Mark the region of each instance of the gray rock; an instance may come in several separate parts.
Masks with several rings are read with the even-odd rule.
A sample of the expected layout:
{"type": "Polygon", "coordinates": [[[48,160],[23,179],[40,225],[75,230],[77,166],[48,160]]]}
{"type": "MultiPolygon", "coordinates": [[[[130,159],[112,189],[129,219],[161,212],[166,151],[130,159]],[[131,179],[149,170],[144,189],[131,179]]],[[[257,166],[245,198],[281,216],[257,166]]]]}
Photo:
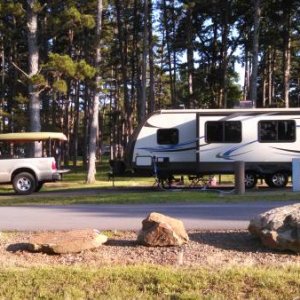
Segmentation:
{"type": "Polygon", "coordinates": [[[56,254],[77,253],[86,250],[99,247],[100,246],[107,241],[107,237],[98,231],[94,229],[85,229],[83,230],[60,231],[50,232],[46,232],[37,234],[32,236],[29,241],[28,246],[28,250],[34,252],[43,252],[51,254],[56,254]]]}
{"type": "Polygon", "coordinates": [[[259,237],[264,245],[273,249],[286,250],[290,250],[296,252],[300,252],[300,204],[294,204],[273,209],[257,216],[251,220],[248,228],[251,233],[256,236],[259,237]]]}
{"type": "Polygon", "coordinates": [[[187,234],[182,221],[158,213],[152,212],[147,218],[142,221],[142,229],[139,233],[137,240],[141,244],[149,246],[180,246],[189,242],[189,238],[187,234]]]}

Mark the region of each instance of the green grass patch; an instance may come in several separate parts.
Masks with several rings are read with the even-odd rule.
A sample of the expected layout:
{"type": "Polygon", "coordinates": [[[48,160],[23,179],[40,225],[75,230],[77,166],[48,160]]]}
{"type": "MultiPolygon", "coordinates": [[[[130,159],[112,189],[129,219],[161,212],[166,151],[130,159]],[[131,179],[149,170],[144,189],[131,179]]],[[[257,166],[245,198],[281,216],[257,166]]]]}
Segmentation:
{"type": "Polygon", "coordinates": [[[264,268],[260,267],[236,268],[216,270],[196,269],[144,266],[124,266],[120,267],[108,267],[100,269],[66,267],[15,269],[0,269],[0,280],[1,284],[0,299],[97,299],[101,298],[118,299],[236,299],[296,299],[300,292],[300,267],[278,268],[264,268]]]}
{"type": "Polygon", "coordinates": [[[221,194],[214,192],[188,191],[155,191],[151,192],[147,190],[147,192],[131,192],[119,190],[115,192],[109,192],[104,189],[99,189],[91,195],[87,194],[79,194],[69,195],[71,194],[57,196],[46,193],[40,193],[27,196],[6,195],[0,197],[0,206],[23,205],[59,205],[82,204],[144,204],[167,203],[237,203],[261,201],[278,201],[299,200],[300,196],[299,193],[280,193],[262,194],[256,193],[245,195],[225,194],[221,194]]]}

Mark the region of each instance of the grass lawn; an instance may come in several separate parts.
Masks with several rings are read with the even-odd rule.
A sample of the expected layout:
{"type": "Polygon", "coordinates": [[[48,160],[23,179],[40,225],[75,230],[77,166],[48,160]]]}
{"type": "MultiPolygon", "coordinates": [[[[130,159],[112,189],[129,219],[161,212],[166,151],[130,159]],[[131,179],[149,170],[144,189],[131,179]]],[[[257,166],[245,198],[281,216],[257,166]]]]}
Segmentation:
{"type": "MultiPolygon", "coordinates": [[[[181,189],[169,190],[163,190],[153,187],[154,182],[154,178],[141,178],[129,176],[120,177],[116,177],[114,185],[108,179],[107,174],[109,170],[107,162],[103,162],[97,170],[96,183],[88,185],[84,183],[86,174],[82,166],[71,168],[71,172],[65,175],[63,181],[59,182],[45,184],[41,192],[26,196],[18,196],[14,194],[11,185],[0,186],[0,206],[11,205],[40,204],[54,205],[79,204],[113,204],[146,203],[195,202],[193,203],[214,202],[233,202],[246,201],[269,200],[298,200],[300,197],[300,193],[293,193],[285,189],[274,190],[270,191],[266,188],[257,190],[248,190],[245,195],[235,195],[232,190],[223,190],[221,186],[220,189],[207,191],[198,189],[186,191],[181,189]],[[129,192],[123,189],[129,187],[146,187],[147,197],[145,197],[145,191],[133,192],[129,192]],[[49,193],[44,193],[45,191],[58,192],[62,192],[59,196],[49,193]]],[[[222,184],[232,184],[233,177],[229,175],[222,175],[222,184]]],[[[188,187],[188,180],[186,176],[185,181],[188,187]]]]}
{"type": "Polygon", "coordinates": [[[170,191],[147,191],[145,197],[145,192],[129,192],[120,190],[117,192],[109,192],[104,189],[98,189],[92,195],[86,194],[76,194],[70,195],[69,193],[60,195],[59,196],[41,192],[42,193],[25,196],[17,196],[13,194],[9,195],[0,196],[0,206],[21,205],[58,205],[81,204],[134,204],[167,203],[231,203],[263,201],[280,201],[284,202],[290,200],[298,201],[300,197],[299,193],[289,193],[283,192],[267,194],[262,194],[256,193],[243,195],[225,194],[225,195],[214,192],[188,191],[178,191],[174,192],[170,191]]]}
{"type": "Polygon", "coordinates": [[[100,269],[68,267],[57,267],[18,269],[0,269],[0,280],[1,284],[0,299],[133,299],[298,299],[300,292],[300,267],[269,268],[261,267],[246,267],[215,270],[199,269],[189,269],[177,267],[133,266],[121,267],[107,267],[100,269]]]}

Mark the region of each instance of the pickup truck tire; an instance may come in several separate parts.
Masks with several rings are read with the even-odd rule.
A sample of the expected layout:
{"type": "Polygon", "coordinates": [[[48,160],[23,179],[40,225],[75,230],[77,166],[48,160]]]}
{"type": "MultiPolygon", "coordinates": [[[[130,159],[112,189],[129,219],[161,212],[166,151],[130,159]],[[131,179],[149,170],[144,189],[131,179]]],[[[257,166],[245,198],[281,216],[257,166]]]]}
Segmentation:
{"type": "Polygon", "coordinates": [[[37,186],[36,181],[33,175],[27,172],[23,172],[18,174],[13,178],[13,187],[16,193],[21,195],[25,195],[33,193],[35,191],[36,187],[37,186]]]}

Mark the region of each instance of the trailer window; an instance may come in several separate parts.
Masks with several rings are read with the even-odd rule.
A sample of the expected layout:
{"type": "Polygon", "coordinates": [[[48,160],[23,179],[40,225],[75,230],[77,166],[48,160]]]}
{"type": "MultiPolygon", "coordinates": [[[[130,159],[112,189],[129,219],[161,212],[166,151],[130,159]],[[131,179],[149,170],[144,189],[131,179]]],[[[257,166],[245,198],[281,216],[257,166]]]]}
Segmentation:
{"type": "Polygon", "coordinates": [[[295,130],[296,126],[294,120],[271,120],[269,121],[260,121],[258,124],[258,138],[259,142],[267,142],[271,143],[276,142],[294,142],[295,140],[295,130]]]}
{"type": "Polygon", "coordinates": [[[207,144],[208,143],[240,143],[242,139],[241,126],[241,122],[239,121],[209,121],[207,122],[206,123],[206,133],[205,135],[207,144]]]}
{"type": "Polygon", "coordinates": [[[174,128],[169,128],[171,129],[158,129],[157,132],[157,143],[161,145],[173,145],[178,144],[179,138],[179,134],[178,129],[174,128]]]}

